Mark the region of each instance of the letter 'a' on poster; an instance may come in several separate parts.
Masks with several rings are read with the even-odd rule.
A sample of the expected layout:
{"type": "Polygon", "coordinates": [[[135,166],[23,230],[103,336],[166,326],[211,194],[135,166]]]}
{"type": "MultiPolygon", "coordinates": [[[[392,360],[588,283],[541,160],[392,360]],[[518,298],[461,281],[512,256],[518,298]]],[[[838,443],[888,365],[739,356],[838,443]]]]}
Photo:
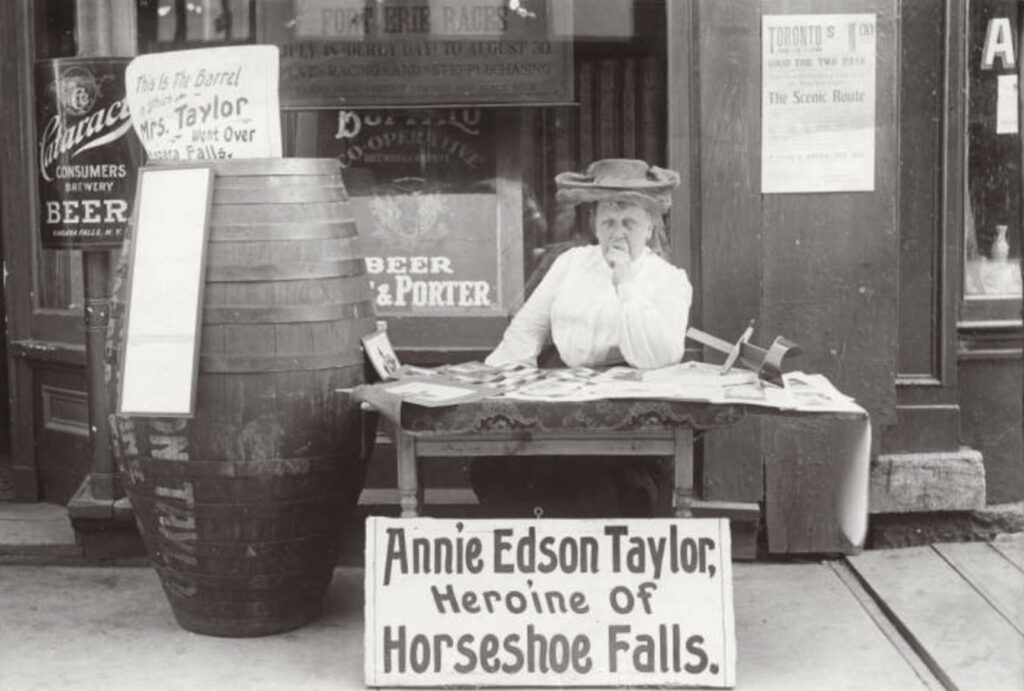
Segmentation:
{"type": "Polygon", "coordinates": [[[122,348],[118,413],[139,416],[191,416],[194,410],[208,221],[212,192],[213,170],[208,165],[144,167],[139,172],[132,245],[124,342],[122,348]]]}

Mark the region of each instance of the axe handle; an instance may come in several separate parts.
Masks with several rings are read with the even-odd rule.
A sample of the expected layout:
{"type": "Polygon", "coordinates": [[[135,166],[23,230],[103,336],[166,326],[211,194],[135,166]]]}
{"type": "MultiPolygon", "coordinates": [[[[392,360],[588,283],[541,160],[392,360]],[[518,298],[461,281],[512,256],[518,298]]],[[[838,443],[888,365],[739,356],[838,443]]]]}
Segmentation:
{"type": "Polygon", "coordinates": [[[732,351],[734,344],[702,331],[693,327],[689,327],[685,335],[692,340],[707,346],[724,354],[728,354],[732,351]]]}
{"type": "MultiPolygon", "coordinates": [[[[686,334],[687,338],[707,346],[725,355],[731,354],[736,345],[734,344],[702,331],[693,327],[688,327],[686,334]]],[[[738,359],[743,365],[755,372],[760,372],[766,355],[766,351],[748,342],[741,343],[738,359]]]]}

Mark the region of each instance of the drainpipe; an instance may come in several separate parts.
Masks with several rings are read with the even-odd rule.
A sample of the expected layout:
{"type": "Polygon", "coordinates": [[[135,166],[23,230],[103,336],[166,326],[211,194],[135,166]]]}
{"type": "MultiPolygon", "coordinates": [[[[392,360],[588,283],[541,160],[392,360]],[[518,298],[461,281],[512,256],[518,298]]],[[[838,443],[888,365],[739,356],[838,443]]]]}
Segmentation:
{"type": "MultiPolygon", "coordinates": [[[[68,507],[72,523],[81,539],[81,521],[92,519],[107,521],[130,516],[126,509],[124,517],[116,515],[115,502],[125,496],[112,454],[108,416],[111,408],[105,379],[104,356],[106,333],[110,312],[111,250],[86,248],[83,252],[83,282],[91,461],[90,472],[68,507]]],[[[136,55],[137,49],[136,11],[134,0],[76,0],[76,39],[79,57],[123,57],[136,55]]],[[[89,542],[80,539],[88,555],[89,542]]]]}

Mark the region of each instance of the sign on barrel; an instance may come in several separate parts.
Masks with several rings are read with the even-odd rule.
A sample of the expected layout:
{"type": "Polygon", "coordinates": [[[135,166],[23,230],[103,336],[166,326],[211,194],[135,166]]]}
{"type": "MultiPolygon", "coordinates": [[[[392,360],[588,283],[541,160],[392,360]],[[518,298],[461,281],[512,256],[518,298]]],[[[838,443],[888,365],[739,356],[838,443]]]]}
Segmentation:
{"type": "Polygon", "coordinates": [[[367,522],[366,577],[365,681],[368,686],[501,686],[632,685],[732,687],[735,682],[735,643],[729,525],[727,519],[559,520],[450,520],[369,518],[367,522]]]}

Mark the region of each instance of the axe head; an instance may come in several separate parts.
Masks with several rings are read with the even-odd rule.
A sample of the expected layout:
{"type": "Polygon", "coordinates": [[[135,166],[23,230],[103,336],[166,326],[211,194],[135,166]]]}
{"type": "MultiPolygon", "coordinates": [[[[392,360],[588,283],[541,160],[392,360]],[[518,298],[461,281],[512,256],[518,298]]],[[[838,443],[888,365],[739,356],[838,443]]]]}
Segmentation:
{"type": "Polygon", "coordinates": [[[783,385],[782,373],[785,356],[800,354],[799,345],[779,335],[772,343],[765,354],[761,367],[758,371],[759,377],[781,386],[783,385]]]}
{"type": "Polygon", "coordinates": [[[759,378],[779,386],[783,386],[782,372],[785,356],[798,354],[800,350],[797,344],[779,335],[767,350],[746,342],[741,345],[740,360],[744,366],[756,372],[759,378]]]}

